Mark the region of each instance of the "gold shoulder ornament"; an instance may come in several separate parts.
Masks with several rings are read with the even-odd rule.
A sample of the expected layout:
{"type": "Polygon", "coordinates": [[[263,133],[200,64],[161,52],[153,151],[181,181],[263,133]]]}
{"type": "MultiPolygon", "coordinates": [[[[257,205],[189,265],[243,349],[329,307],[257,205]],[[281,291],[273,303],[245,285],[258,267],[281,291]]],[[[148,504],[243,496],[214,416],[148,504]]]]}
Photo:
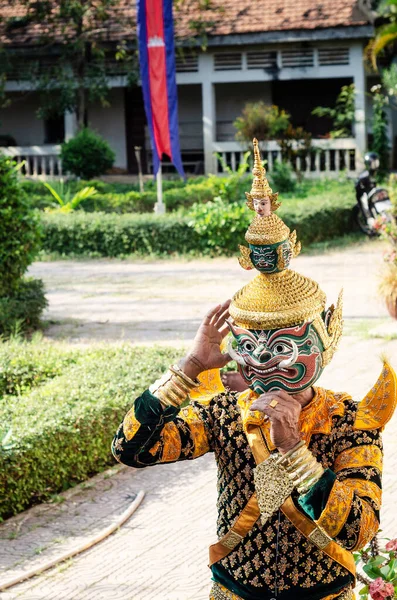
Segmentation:
{"type": "Polygon", "coordinates": [[[360,403],[358,408],[354,425],[354,429],[366,430],[377,429],[383,429],[392,416],[394,412],[397,402],[397,377],[395,372],[388,362],[384,361],[382,372],[375,384],[360,403]]]}

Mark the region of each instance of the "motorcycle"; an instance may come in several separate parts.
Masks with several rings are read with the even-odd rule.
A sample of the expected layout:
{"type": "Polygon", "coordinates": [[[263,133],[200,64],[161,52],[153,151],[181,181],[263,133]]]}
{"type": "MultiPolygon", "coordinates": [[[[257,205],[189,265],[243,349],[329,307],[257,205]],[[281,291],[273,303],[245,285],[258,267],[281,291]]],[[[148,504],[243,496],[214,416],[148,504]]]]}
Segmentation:
{"type": "Polygon", "coordinates": [[[379,157],[375,152],[366,153],[364,158],[366,170],[361,173],[355,183],[356,199],[357,203],[353,210],[353,217],[359,228],[362,232],[371,237],[378,235],[378,232],[374,225],[379,216],[384,216],[388,221],[391,220],[391,212],[392,206],[387,189],[376,186],[376,174],[379,167],[379,157]]]}

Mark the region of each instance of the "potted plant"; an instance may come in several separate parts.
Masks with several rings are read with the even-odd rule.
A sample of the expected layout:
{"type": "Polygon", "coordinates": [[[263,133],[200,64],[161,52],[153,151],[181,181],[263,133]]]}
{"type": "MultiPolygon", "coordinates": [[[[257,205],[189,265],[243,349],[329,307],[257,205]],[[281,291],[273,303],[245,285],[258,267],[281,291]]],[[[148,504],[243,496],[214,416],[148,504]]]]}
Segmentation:
{"type": "Polygon", "coordinates": [[[397,597],[397,539],[388,540],[384,548],[380,549],[378,541],[375,537],[370,544],[362,550],[353,554],[358,568],[357,579],[363,586],[359,591],[359,596],[361,600],[392,600],[397,597]],[[359,572],[365,572],[365,576],[359,572]]]}

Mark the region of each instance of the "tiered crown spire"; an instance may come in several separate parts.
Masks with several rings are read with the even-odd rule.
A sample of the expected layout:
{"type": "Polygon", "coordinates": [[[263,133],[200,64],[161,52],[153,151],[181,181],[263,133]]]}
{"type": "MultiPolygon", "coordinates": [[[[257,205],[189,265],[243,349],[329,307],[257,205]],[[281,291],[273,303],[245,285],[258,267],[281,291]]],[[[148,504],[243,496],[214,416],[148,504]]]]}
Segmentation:
{"type": "Polygon", "coordinates": [[[254,157],[254,163],[252,172],[253,176],[253,180],[250,193],[246,192],[247,202],[247,206],[254,211],[253,202],[254,199],[260,199],[268,197],[271,202],[271,206],[273,211],[277,210],[281,204],[277,201],[278,193],[273,193],[266,176],[266,170],[262,163],[258,140],[254,137],[253,141],[254,157]]]}

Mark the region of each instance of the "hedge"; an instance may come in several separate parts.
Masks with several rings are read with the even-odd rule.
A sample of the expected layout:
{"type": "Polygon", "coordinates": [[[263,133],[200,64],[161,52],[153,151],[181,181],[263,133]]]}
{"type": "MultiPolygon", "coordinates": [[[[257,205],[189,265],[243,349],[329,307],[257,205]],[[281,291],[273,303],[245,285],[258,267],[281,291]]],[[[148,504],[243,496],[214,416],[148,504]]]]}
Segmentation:
{"type": "Polygon", "coordinates": [[[120,257],[132,254],[143,256],[152,255],[162,255],[192,251],[200,245],[198,235],[187,225],[188,219],[165,216],[93,213],[74,212],[68,215],[47,214],[43,216],[43,228],[44,232],[43,249],[49,253],[58,253],[64,255],[88,255],[95,256],[120,257]]]}
{"type": "MultiPolygon", "coordinates": [[[[123,214],[128,213],[144,213],[153,212],[154,206],[157,201],[157,191],[153,185],[146,185],[143,193],[139,192],[134,184],[128,188],[128,184],[109,184],[95,180],[82,182],[73,182],[69,184],[73,194],[87,185],[97,188],[98,193],[79,205],[78,209],[87,212],[102,212],[123,214]]],[[[224,178],[211,177],[204,180],[200,180],[176,181],[163,182],[163,200],[168,210],[172,211],[182,207],[187,208],[197,202],[208,202],[218,193],[224,178]]],[[[23,187],[28,193],[30,206],[42,210],[56,206],[54,199],[45,187],[32,182],[24,182],[23,187]]]]}
{"type": "Polygon", "coordinates": [[[61,344],[52,344],[48,342],[24,343],[17,338],[13,338],[5,343],[0,343],[0,399],[5,396],[19,396],[25,394],[35,387],[62,374],[66,367],[76,363],[81,355],[81,351],[61,344]]]}
{"type": "MultiPolygon", "coordinates": [[[[193,253],[208,255],[232,255],[237,252],[238,244],[244,243],[244,234],[253,215],[244,205],[219,201],[197,204],[189,212],[164,215],[122,215],[98,213],[90,214],[78,212],[67,215],[48,214],[43,216],[43,226],[44,234],[43,249],[49,253],[58,253],[62,255],[85,255],[115,257],[120,257],[133,254],[142,256],[193,253]]],[[[296,230],[303,245],[331,239],[352,232],[352,208],[354,204],[354,198],[348,198],[336,201],[307,199],[303,201],[286,200],[279,213],[289,227],[296,230]]]]}
{"type": "Polygon", "coordinates": [[[32,278],[22,278],[18,283],[13,291],[5,296],[0,296],[0,336],[9,334],[15,332],[30,332],[38,328],[40,324],[40,318],[48,303],[45,296],[44,285],[41,280],[32,278]]]}
{"type": "Polygon", "coordinates": [[[113,464],[110,448],[111,441],[119,424],[136,397],[181,355],[181,350],[162,348],[153,349],[126,346],[97,348],[83,352],[76,360],[76,364],[65,365],[63,373],[47,380],[21,396],[4,396],[0,401],[1,428],[0,443],[0,520],[16,514],[31,505],[49,499],[51,495],[57,493],[113,464]]]}

